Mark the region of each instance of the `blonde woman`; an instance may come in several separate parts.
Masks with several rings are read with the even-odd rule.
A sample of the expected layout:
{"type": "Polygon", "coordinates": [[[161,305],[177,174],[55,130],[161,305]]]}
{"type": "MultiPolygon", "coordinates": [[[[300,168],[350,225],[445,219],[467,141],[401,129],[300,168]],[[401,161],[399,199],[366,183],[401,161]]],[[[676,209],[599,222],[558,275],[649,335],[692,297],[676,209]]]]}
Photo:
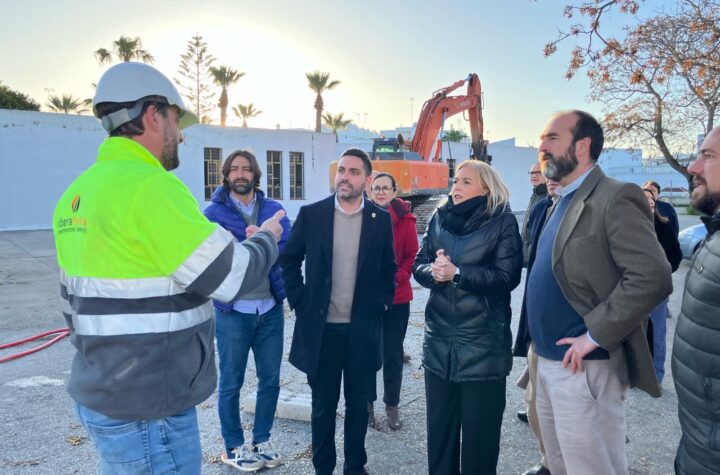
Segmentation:
{"type": "Polygon", "coordinates": [[[464,473],[495,474],[498,459],[501,423],[505,405],[505,382],[511,368],[510,293],[520,282],[523,257],[517,222],[508,205],[509,191],[494,169],[482,162],[469,160],[459,165],[448,200],[440,205],[430,222],[413,267],[413,274],[418,283],[432,290],[425,310],[426,324],[423,354],[425,374],[429,473],[446,475],[464,473]]]}

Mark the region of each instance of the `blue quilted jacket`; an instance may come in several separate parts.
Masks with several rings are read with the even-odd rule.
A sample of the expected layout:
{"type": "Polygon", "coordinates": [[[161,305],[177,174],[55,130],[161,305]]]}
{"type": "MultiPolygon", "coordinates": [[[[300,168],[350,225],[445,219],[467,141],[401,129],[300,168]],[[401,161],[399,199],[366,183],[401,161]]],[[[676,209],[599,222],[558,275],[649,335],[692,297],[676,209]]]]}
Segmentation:
{"type": "MultiPolygon", "coordinates": [[[[238,241],[246,240],[246,230],[247,224],[241,213],[235,209],[232,201],[229,196],[230,191],[220,185],[213,194],[211,204],[205,209],[204,214],[210,221],[215,222],[232,233],[238,241]]],[[[256,197],[260,204],[257,220],[258,226],[271,217],[278,211],[283,209],[282,205],[276,201],[266,197],[262,191],[255,189],[256,197]]],[[[268,275],[270,282],[272,295],[278,303],[282,303],[286,296],[282,274],[282,269],[277,261],[272,267],[268,275]]],[[[280,252],[282,252],[286,241],[289,236],[291,229],[290,221],[287,216],[280,221],[284,232],[278,244],[280,252]]],[[[228,312],[232,310],[232,302],[226,303],[215,300],[214,304],[216,308],[228,312]]]]}

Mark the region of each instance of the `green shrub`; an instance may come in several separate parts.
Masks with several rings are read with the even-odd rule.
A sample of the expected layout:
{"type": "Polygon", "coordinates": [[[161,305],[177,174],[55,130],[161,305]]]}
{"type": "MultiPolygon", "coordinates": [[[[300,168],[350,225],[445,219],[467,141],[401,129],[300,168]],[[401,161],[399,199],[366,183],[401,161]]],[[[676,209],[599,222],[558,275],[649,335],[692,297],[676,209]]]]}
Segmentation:
{"type": "Polygon", "coordinates": [[[692,205],[688,205],[686,209],[685,214],[688,215],[698,216],[702,215],[702,213],[694,208],[692,205]]]}

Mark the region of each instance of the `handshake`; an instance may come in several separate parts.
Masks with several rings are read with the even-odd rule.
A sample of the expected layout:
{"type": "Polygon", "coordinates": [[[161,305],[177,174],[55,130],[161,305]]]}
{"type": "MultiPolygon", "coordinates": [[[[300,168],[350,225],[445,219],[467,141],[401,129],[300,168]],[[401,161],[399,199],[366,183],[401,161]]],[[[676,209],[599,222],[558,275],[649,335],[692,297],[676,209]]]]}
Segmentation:
{"type": "Polygon", "coordinates": [[[257,231],[268,231],[272,234],[276,241],[280,241],[283,230],[280,223],[281,219],[285,217],[285,211],[279,210],[270,218],[263,222],[261,226],[251,225],[246,228],[246,234],[247,238],[252,237],[257,231]]]}

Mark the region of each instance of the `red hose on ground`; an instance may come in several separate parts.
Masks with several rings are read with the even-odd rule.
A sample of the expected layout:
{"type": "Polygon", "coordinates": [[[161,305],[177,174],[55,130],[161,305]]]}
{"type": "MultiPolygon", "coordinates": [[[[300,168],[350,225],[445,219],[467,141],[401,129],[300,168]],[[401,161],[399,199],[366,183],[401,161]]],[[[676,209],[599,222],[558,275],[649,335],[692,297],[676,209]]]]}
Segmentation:
{"type": "Polygon", "coordinates": [[[5,344],[0,345],[0,350],[2,350],[24,344],[50,335],[58,335],[41,345],[4,357],[0,358],[0,364],[20,358],[39,351],[50,346],[55,343],[68,336],[69,336],[70,332],[69,328],[61,328],[41,333],[28,338],[5,344]]]}

